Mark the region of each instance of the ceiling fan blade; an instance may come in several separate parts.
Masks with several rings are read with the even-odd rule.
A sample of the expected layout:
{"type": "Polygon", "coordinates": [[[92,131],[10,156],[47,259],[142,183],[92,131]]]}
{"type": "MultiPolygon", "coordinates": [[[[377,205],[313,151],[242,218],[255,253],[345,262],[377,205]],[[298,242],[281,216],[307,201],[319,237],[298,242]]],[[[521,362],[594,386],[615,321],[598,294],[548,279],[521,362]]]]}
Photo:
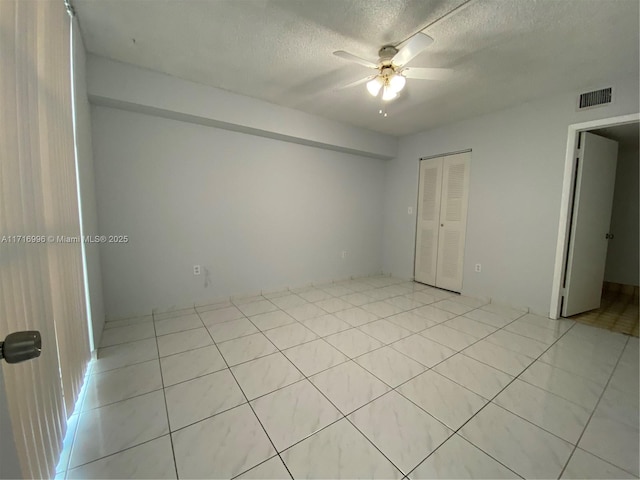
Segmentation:
{"type": "Polygon", "coordinates": [[[444,68],[406,68],[402,70],[402,74],[407,78],[413,79],[434,80],[445,80],[451,77],[454,71],[455,70],[444,68]]]}
{"type": "Polygon", "coordinates": [[[405,65],[426,48],[433,43],[433,39],[429,36],[421,32],[419,32],[408,40],[396,54],[392,59],[392,64],[399,66],[403,66],[405,65]]]}
{"type": "Polygon", "coordinates": [[[360,85],[365,83],[369,81],[374,78],[375,78],[376,75],[371,75],[353,82],[339,86],[334,89],[339,90],[340,90],[360,85]]]}
{"type": "Polygon", "coordinates": [[[367,60],[361,58],[357,56],[344,51],[335,51],[334,54],[335,55],[346,60],[356,63],[369,68],[378,68],[376,64],[367,60]]]}

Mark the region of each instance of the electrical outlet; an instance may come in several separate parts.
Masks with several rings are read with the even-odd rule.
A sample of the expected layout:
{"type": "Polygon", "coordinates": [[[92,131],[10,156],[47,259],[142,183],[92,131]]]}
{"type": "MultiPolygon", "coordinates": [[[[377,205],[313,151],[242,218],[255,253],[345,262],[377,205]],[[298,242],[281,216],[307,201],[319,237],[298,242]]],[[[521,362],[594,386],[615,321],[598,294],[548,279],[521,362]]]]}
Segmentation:
{"type": "Polygon", "coordinates": [[[342,259],[345,259],[347,256],[347,251],[342,251],[341,256],[342,259]]]}
{"type": "Polygon", "coordinates": [[[194,265],[193,268],[193,274],[196,276],[201,274],[201,266],[199,265],[194,265]]]}
{"type": "Polygon", "coordinates": [[[476,264],[475,267],[475,272],[481,272],[481,264],[476,264]]]}
{"type": "Polygon", "coordinates": [[[408,213],[409,215],[413,214],[413,209],[412,207],[408,207],[408,213]]]}

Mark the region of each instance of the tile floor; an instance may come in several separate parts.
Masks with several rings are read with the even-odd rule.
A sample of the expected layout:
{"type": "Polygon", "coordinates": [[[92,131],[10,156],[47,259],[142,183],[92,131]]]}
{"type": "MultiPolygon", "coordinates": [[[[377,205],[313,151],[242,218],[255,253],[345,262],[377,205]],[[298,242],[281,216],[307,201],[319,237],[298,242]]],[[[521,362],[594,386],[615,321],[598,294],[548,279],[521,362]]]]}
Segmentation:
{"type": "Polygon", "coordinates": [[[572,320],[617,332],[635,336],[638,337],[640,332],[639,296],[638,287],[634,286],[615,284],[605,282],[603,290],[600,308],[595,310],[576,315],[571,317],[572,320]]]}
{"type": "Polygon", "coordinates": [[[390,277],[367,278],[297,289],[157,315],[107,323],[98,357],[91,365],[76,414],[71,417],[64,451],[58,467],[58,478],[480,478],[633,478],[639,475],[638,391],[639,359],[638,339],[567,320],[556,321],[390,277]]]}

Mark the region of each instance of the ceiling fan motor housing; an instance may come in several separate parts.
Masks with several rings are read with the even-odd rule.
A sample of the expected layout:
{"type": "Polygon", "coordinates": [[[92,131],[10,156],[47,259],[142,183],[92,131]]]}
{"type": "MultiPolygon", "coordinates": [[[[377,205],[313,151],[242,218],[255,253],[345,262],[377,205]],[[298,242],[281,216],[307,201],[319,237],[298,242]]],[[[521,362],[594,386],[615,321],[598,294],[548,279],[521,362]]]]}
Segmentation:
{"type": "Polygon", "coordinates": [[[380,63],[383,65],[391,65],[391,61],[394,56],[399,52],[394,46],[383,46],[379,51],[380,63]]]}

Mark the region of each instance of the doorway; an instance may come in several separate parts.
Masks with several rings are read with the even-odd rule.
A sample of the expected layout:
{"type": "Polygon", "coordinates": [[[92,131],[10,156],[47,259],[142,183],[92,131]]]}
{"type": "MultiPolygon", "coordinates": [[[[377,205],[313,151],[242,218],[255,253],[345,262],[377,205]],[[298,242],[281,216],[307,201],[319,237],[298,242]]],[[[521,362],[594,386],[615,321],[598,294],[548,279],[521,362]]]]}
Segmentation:
{"type": "Polygon", "coordinates": [[[637,335],[638,230],[638,122],[640,115],[636,114],[569,126],[569,130],[561,211],[550,313],[551,319],[563,316],[625,333],[637,335]],[[611,147],[615,151],[611,159],[611,147]]]}

